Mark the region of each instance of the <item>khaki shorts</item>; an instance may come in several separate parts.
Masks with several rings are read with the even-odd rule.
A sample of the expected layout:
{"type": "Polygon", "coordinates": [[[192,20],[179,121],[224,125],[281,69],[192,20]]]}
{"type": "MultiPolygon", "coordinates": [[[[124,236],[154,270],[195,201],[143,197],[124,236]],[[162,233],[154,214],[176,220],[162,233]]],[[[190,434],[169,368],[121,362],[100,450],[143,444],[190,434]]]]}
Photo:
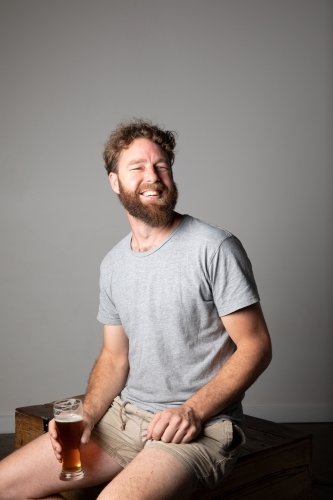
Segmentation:
{"type": "Polygon", "coordinates": [[[216,487],[231,471],[239,455],[240,446],[245,442],[245,437],[241,429],[229,421],[220,421],[205,428],[195,440],[186,444],[165,443],[161,441],[146,440],[147,427],[155,413],[143,410],[117,397],[105,415],[95,427],[92,434],[92,439],[120,465],[125,468],[136,456],[142,450],[147,447],[153,447],[158,448],[170,454],[184,466],[192,479],[194,488],[198,487],[198,482],[211,488],[216,487]]]}

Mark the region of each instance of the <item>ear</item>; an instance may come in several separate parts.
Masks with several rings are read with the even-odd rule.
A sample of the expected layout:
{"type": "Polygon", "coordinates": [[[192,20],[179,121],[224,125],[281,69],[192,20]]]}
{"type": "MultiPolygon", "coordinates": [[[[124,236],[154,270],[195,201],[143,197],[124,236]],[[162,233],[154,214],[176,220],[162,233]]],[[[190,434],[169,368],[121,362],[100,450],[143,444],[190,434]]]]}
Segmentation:
{"type": "Polygon", "coordinates": [[[109,175],[109,179],[111,187],[115,193],[119,194],[119,189],[118,176],[116,173],[112,172],[109,175]]]}

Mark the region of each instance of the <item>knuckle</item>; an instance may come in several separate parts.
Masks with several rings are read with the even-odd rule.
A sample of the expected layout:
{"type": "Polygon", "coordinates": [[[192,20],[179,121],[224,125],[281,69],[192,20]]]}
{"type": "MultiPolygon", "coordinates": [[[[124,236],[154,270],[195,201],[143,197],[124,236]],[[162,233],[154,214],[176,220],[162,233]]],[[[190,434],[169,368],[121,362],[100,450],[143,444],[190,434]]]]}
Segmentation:
{"type": "Polygon", "coordinates": [[[178,426],[177,427],[183,424],[183,420],[181,416],[177,415],[174,415],[173,419],[172,420],[174,425],[178,426]]]}
{"type": "Polygon", "coordinates": [[[163,412],[163,417],[168,420],[172,418],[174,416],[174,412],[170,409],[168,409],[163,412]]]}
{"type": "Polygon", "coordinates": [[[189,430],[187,434],[190,439],[191,439],[195,436],[196,432],[197,431],[193,428],[189,429],[189,430]]]}
{"type": "Polygon", "coordinates": [[[179,426],[179,432],[180,430],[183,434],[187,433],[190,428],[190,423],[186,420],[182,420],[182,421],[179,426]]]}

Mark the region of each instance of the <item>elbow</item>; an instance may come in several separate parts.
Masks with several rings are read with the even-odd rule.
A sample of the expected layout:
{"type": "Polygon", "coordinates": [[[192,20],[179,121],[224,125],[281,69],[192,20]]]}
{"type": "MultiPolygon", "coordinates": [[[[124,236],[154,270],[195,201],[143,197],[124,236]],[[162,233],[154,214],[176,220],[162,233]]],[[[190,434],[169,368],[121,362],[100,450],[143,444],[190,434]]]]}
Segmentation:
{"type": "Polygon", "coordinates": [[[273,358],[272,347],[271,342],[269,337],[268,340],[268,341],[263,352],[263,370],[266,370],[270,364],[273,358]]]}
{"type": "Polygon", "coordinates": [[[270,351],[270,353],[266,355],[264,366],[264,370],[266,370],[270,364],[272,360],[272,351],[270,351]]]}

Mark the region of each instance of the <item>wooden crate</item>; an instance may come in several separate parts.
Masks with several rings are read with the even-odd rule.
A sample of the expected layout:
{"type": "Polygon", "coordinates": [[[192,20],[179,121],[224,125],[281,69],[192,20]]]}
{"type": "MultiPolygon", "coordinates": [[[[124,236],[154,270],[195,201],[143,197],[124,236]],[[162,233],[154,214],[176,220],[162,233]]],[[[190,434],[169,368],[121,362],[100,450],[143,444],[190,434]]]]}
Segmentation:
{"type": "MultiPolygon", "coordinates": [[[[250,416],[245,416],[245,432],[248,440],[243,447],[239,458],[231,474],[218,488],[212,490],[200,487],[191,500],[311,500],[311,437],[286,426],[250,416]]],[[[15,419],[15,448],[21,447],[45,432],[47,432],[48,422],[52,417],[52,404],[16,408],[15,419]]],[[[101,487],[95,487],[64,494],[66,500],[95,500],[101,487]]]]}
{"type": "Polygon", "coordinates": [[[39,405],[17,408],[15,412],[15,449],[20,448],[39,436],[48,431],[48,423],[53,417],[53,406],[50,402],[50,404],[39,405]]]}
{"type": "Polygon", "coordinates": [[[198,489],[192,500],[278,500],[306,500],[311,499],[311,473],[312,441],[311,436],[305,435],[282,424],[278,424],[250,416],[245,416],[245,432],[248,440],[243,447],[239,458],[230,476],[216,490],[198,489]]]}

